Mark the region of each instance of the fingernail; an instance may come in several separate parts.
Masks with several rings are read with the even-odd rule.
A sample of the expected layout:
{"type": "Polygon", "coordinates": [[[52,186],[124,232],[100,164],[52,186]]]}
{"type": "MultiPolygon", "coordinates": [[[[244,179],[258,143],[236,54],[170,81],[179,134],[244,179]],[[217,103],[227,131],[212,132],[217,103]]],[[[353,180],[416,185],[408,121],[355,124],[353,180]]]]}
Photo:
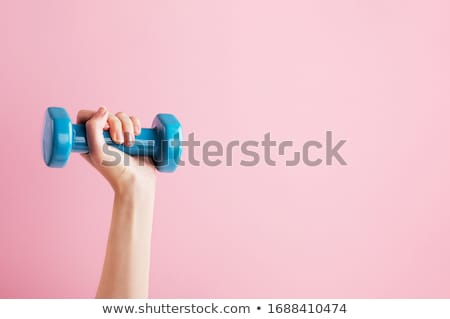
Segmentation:
{"type": "Polygon", "coordinates": [[[115,133],[114,138],[115,142],[118,144],[122,144],[124,141],[123,135],[119,133],[115,133]]]}
{"type": "Polygon", "coordinates": [[[102,107],[100,107],[98,111],[101,116],[102,114],[102,116],[106,114],[107,112],[106,108],[102,107]]]}
{"type": "Polygon", "coordinates": [[[124,134],[125,136],[125,140],[126,146],[132,146],[134,143],[135,139],[134,134],[129,132],[125,132],[124,134]]]}

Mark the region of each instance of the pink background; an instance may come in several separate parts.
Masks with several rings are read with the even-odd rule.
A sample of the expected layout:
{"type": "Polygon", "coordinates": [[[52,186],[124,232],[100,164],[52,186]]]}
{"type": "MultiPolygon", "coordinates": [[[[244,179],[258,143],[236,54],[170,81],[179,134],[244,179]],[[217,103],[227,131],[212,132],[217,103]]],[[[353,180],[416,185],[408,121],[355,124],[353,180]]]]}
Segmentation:
{"type": "Polygon", "coordinates": [[[41,298],[94,297],[102,265],[113,197],[107,183],[78,156],[72,156],[66,169],[47,169],[41,158],[41,127],[46,106],[64,105],[74,119],[77,109],[105,105],[114,112],[122,110],[139,116],[148,126],[156,112],[174,112],[182,122],[186,133],[193,132],[201,140],[261,139],[269,130],[275,140],[292,139],[298,145],[311,138],[323,141],[326,130],[332,130],[336,138],[349,140],[341,151],[349,166],[292,167],[259,165],[255,167],[183,167],[175,174],[159,176],[154,226],[150,294],[154,298],[333,298],[450,297],[450,126],[450,5],[448,1],[358,1],[237,0],[233,1],[27,1],[13,0],[0,2],[0,78],[2,155],[0,159],[1,186],[0,241],[0,297],[41,298]]]}

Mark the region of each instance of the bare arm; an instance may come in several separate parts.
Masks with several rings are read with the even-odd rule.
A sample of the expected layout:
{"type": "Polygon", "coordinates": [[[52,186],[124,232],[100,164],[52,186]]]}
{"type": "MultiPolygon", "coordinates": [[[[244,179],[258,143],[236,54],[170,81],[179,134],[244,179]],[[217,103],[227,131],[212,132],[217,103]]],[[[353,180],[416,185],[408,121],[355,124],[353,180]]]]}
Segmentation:
{"type": "Polygon", "coordinates": [[[154,198],[152,190],[144,191],[147,187],[143,188],[130,186],[130,189],[115,194],[114,204],[106,255],[102,274],[96,297],[99,298],[148,298],[148,292],[149,274],[150,260],[150,245],[153,215],[153,206],[154,198]]]}
{"type": "Polygon", "coordinates": [[[106,154],[103,149],[104,145],[103,130],[109,129],[114,141],[119,144],[124,143],[130,146],[134,141],[134,136],[140,133],[140,121],[123,113],[111,115],[102,107],[96,112],[90,111],[80,111],[78,115],[78,122],[85,123],[89,148],[89,154],[82,155],[107,179],[114,191],[114,203],[108,240],[103,269],[97,292],[96,298],[148,298],[151,238],[156,179],[155,174],[155,169],[148,159],[138,159],[111,148],[106,154]],[[113,165],[104,165],[105,161],[110,161],[117,158],[111,156],[111,151],[120,152],[121,159],[113,165]]]}

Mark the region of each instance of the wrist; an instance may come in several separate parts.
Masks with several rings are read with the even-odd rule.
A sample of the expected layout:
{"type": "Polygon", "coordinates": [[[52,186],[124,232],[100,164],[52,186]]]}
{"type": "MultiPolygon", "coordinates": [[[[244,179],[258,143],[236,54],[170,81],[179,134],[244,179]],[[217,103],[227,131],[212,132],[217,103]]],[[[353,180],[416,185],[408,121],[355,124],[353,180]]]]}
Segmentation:
{"type": "Polygon", "coordinates": [[[133,206],[138,205],[145,205],[153,203],[155,195],[155,184],[154,180],[145,180],[138,178],[132,178],[122,182],[120,184],[113,186],[114,193],[116,198],[121,201],[133,206]]]}
{"type": "Polygon", "coordinates": [[[115,190],[114,195],[114,201],[113,218],[118,218],[123,221],[129,221],[130,219],[134,221],[139,221],[138,224],[133,223],[129,224],[121,222],[120,225],[127,225],[136,231],[144,227],[145,231],[143,231],[148,233],[147,226],[150,225],[153,217],[153,209],[155,196],[154,195],[154,188],[137,186],[135,183],[125,188],[119,190],[115,190]]]}
{"type": "Polygon", "coordinates": [[[145,176],[134,174],[122,174],[116,183],[111,183],[114,193],[118,196],[132,196],[137,195],[154,196],[156,180],[155,175],[145,176]]]}

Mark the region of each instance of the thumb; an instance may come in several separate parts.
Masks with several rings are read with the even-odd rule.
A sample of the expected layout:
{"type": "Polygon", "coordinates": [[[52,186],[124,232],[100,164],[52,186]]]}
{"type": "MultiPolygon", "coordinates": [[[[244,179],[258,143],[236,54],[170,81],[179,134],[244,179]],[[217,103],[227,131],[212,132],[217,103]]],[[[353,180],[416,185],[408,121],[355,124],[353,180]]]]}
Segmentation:
{"type": "Polygon", "coordinates": [[[86,136],[90,154],[90,158],[94,164],[99,165],[104,161],[109,159],[110,156],[104,153],[105,139],[104,141],[103,131],[108,119],[108,113],[107,108],[101,107],[85,122],[86,132],[86,136]]]}

